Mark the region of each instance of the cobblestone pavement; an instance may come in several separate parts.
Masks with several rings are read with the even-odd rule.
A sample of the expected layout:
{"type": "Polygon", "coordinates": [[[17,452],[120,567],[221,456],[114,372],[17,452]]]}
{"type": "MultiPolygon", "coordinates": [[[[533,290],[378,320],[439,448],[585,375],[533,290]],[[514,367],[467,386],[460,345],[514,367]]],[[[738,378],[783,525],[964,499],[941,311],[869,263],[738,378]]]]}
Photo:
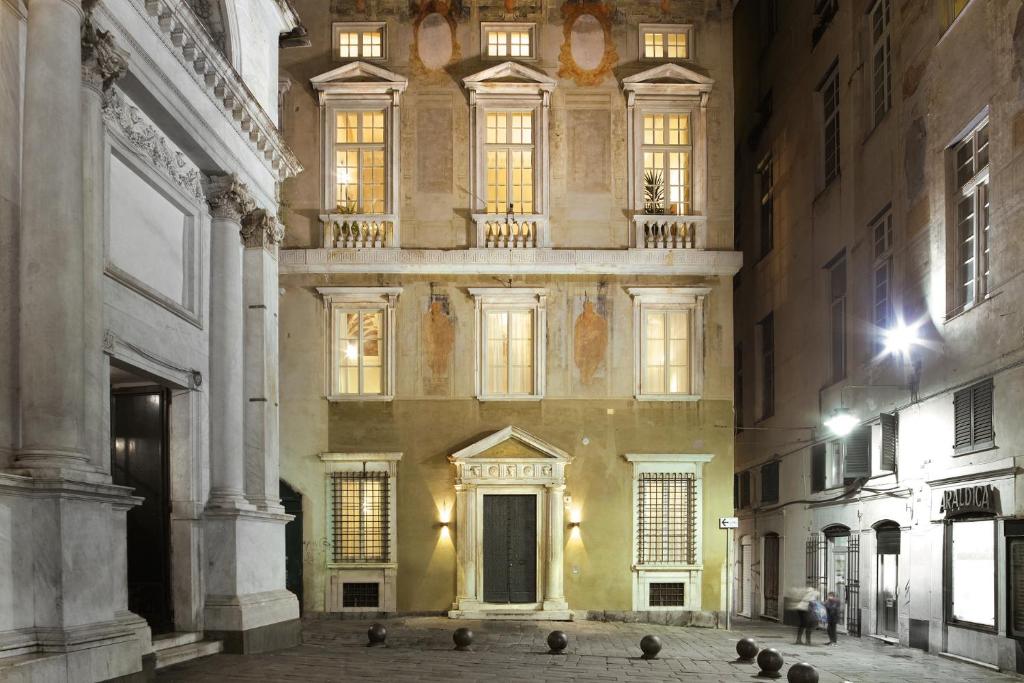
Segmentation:
{"type": "Polygon", "coordinates": [[[744,634],[755,638],[761,647],[777,647],[784,656],[783,680],[790,664],[806,660],[818,669],[821,683],[850,682],[985,681],[1016,681],[1020,678],[867,638],[841,638],[839,647],[826,647],[824,633],[817,633],[814,646],[793,645],[793,630],[768,623],[738,620],[731,631],[638,624],[591,622],[457,622],[436,616],[386,620],[388,648],[365,648],[368,621],[314,620],[305,622],[302,646],[263,655],[217,655],[161,670],[158,681],[338,681],[375,680],[392,681],[683,681],[732,682],[757,680],[757,665],[736,662],[735,641],[744,634]],[[566,631],[571,639],[566,655],[547,655],[546,636],[553,628],[566,631]],[[469,626],[476,636],[472,652],[453,652],[452,631],[459,626],[469,626]],[[649,633],[660,636],[664,646],[657,660],[640,659],[639,639],[649,633]]]}

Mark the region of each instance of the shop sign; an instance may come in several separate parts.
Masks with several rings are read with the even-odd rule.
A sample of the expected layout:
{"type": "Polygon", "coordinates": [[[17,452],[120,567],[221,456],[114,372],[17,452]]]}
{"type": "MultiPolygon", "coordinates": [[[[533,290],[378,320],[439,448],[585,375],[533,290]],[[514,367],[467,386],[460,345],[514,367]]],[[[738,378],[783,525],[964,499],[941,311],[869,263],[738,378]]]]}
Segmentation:
{"type": "Polygon", "coordinates": [[[988,514],[995,515],[999,514],[998,493],[991,484],[968,486],[945,490],[939,510],[946,518],[953,518],[970,514],[988,514]]]}

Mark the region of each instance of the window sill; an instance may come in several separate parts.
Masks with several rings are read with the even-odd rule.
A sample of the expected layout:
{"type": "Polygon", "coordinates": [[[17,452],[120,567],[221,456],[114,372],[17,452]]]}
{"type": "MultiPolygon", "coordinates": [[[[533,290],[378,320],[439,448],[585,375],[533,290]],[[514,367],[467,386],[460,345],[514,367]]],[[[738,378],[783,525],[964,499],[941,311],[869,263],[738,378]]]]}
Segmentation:
{"type": "Polygon", "coordinates": [[[945,624],[949,626],[986,633],[994,634],[998,633],[997,627],[989,625],[979,624],[971,622],[959,621],[951,619],[946,619],[945,624]]]}
{"type": "Polygon", "coordinates": [[[998,449],[993,440],[984,442],[983,442],[959,449],[954,448],[953,455],[955,457],[959,457],[976,454],[998,449]]]}
{"type": "Polygon", "coordinates": [[[865,136],[862,141],[861,145],[866,146],[869,141],[874,137],[876,131],[880,129],[885,122],[890,118],[889,114],[893,110],[891,105],[882,115],[881,119],[874,123],[872,127],[865,136]]]}
{"type": "Polygon", "coordinates": [[[672,572],[695,571],[703,571],[703,564],[694,564],[658,565],[642,564],[640,565],[634,564],[632,568],[633,572],[672,572]]]}
{"type": "Polygon", "coordinates": [[[541,401],[545,397],[542,395],[526,395],[522,396],[510,395],[479,395],[474,398],[481,402],[516,402],[541,401]]]}
{"type": "Polygon", "coordinates": [[[398,563],[346,563],[328,562],[326,566],[330,570],[356,570],[379,569],[398,569],[398,563]]]}
{"type": "Polygon", "coordinates": [[[969,305],[959,307],[947,312],[944,321],[946,323],[950,322],[972,311],[977,309],[985,304],[995,298],[996,294],[989,293],[984,298],[969,305]]]}
{"type": "Polygon", "coordinates": [[[701,394],[635,394],[634,398],[638,401],[683,402],[695,402],[701,399],[701,394]]]}
{"type": "Polygon", "coordinates": [[[837,186],[838,182],[841,178],[841,172],[837,172],[835,176],[825,182],[825,184],[819,192],[815,196],[812,201],[812,205],[817,204],[819,200],[825,197],[833,187],[837,186]]]}
{"type": "Polygon", "coordinates": [[[333,403],[356,402],[364,401],[367,402],[386,402],[395,400],[393,395],[374,395],[355,394],[351,395],[337,395],[325,396],[326,400],[333,403]]]}

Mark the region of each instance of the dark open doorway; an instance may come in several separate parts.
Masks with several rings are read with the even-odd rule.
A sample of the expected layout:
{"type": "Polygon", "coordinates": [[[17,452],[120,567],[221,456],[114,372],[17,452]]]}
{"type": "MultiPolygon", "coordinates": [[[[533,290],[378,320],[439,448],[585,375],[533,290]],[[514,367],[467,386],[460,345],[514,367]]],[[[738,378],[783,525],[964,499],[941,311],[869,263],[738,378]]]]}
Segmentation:
{"type": "Polygon", "coordinates": [[[169,427],[170,391],[143,381],[135,381],[123,371],[111,369],[112,386],[110,418],[112,479],[114,484],[131,487],[134,495],[142,497],[144,503],[128,511],[126,521],[127,543],[127,576],[129,609],[147,620],[154,634],[173,631],[170,554],[169,427]]]}
{"type": "Polygon", "coordinates": [[[286,571],[286,588],[297,596],[301,615],[303,608],[303,542],[302,495],[283,480],[279,481],[279,496],[286,513],[295,517],[286,524],[285,533],[286,571]]]}

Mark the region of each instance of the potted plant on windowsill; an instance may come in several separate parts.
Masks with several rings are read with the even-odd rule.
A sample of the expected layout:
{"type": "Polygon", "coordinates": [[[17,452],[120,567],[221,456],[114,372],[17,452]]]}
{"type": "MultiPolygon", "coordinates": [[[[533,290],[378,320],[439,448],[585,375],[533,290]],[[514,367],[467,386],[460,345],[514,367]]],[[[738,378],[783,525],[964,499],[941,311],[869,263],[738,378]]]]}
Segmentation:
{"type": "Polygon", "coordinates": [[[650,170],[645,172],[643,177],[644,191],[644,213],[647,215],[660,215],[665,213],[664,203],[665,197],[664,181],[662,171],[650,170]]]}

